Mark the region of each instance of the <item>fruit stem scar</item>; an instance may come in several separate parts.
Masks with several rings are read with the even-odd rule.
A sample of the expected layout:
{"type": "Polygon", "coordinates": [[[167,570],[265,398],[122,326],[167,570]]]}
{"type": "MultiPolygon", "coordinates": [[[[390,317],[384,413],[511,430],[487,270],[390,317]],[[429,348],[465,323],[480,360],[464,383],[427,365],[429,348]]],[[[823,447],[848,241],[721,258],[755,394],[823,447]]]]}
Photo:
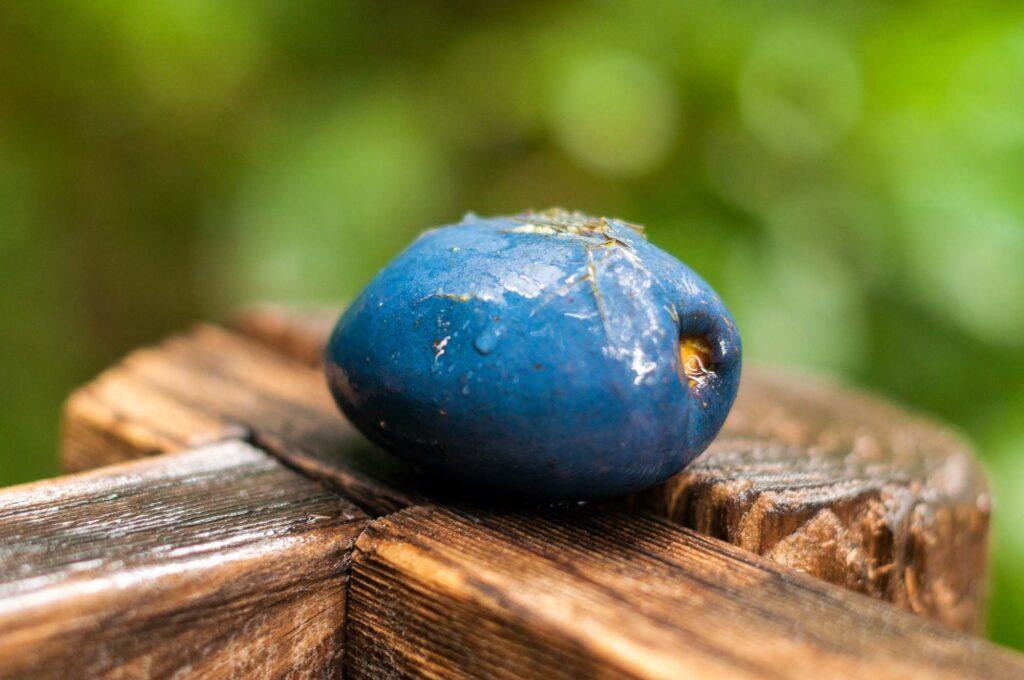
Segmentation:
{"type": "Polygon", "coordinates": [[[698,337],[685,337],[680,340],[680,364],[686,377],[690,388],[701,388],[715,375],[711,358],[712,354],[711,347],[705,339],[698,337]]]}
{"type": "Polygon", "coordinates": [[[571,212],[556,207],[540,212],[528,211],[517,215],[514,219],[524,223],[524,227],[516,227],[505,231],[509,233],[566,234],[587,237],[599,237],[615,241],[624,248],[633,248],[630,244],[613,236],[613,224],[625,227],[645,239],[644,226],[619,220],[609,221],[607,217],[594,218],[579,212],[571,212]]]}

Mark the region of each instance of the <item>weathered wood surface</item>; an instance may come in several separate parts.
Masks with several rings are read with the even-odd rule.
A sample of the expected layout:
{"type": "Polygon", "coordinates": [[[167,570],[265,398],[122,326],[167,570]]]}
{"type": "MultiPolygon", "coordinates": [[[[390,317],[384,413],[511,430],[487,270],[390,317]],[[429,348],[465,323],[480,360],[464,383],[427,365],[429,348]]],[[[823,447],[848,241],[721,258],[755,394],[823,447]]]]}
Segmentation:
{"type": "Polygon", "coordinates": [[[226,442],[198,450],[139,461],[0,491],[0,678],[295,677],[336,677],[340,675],[347,579],[354,539],[369,520],[354,506],[271,457],[241,442],[226,442]]]}
{"type": "MultiPolygon", "coordinates": [[[[70,493],[27,511],[41,532],[58,516],[57,532],[85,526],[108,544],[73,560],[102,596],[103,629],[74,628],[78,618],[23,605],[0,619],[0,658],[22,640],[33,640],[37,667],[65,641],[63,667],[72,653],[125,667],[127,676],[167,675],[182,668],[217,678],[257,673],[326,676],[346,671],[349,677],[928,678],[1024,678],[1024,658],[850,590],[858,590],[969,630],[980,617],[981,574],[988,512],[984,486],[965,446],[939,428],[860,395],[810,381],[758,371],[749,373],[736,412],[712,450],[684,475],[623,503],[555,509],[477,510],[365,442],[335,410],[316,364],[330,322],[324,317],[256,310],[237,323],[247,336],[204,325],[131,356],[70,397],[65,413],[65,465],[76,470],[220,440],[247,439],[98,471],[38,488],[84,480],[101,491],[70,493]],[[121,528],[124,498],[146,494],[153,481],[133,478],[135,492],[103,491],[136,466],[194,465],[235,469],[230,456],[239,447],[253,457],[233,474],[211,474],[203,493],[171,481],[154,492],[180,494],[137,516],[140,530],[127,540],[121,528]],[[191,513],[172,509],[185,498],[214,498],[241,541],[181,525],[191,513]],[[260,522],[256,508],[274,508],[282,520],[276,532],[260,522]],[[788,564],[848,587],[842,588],[794,571],[788,564]],[[175,518],[175,522],[143,522],[148,515],[175,518]],[[258,483],[253,469],[272,468],[258,483]],[[380,518],[371,524],[355,505],[380,518]],[[221,637],[206,638],[211,621],[221,637]]],[[[59,595],[77,585],[75,568],[52,582],[41,567],[41,587],[59,595]]],[[[60,600],[4,593],[0,578],[0,613],[8,603],[60,600]]],[[[76,553],[78,540],[60,540],[42,554],[76,553]]],[[[23,522],[0,511],[0,537],[23,522]]]]}
{"type": "Polygon", "coordinates": [[[417,476],[410,468],[382,454],[354,431],[334,406],[321,373],[238,335],[210,326],[201,326],[152,348],[140,349],[72,395],[64,408],[63,468],[71,472],[233,437],[250,438],[301,470],[323,480],[375,515],[402,508],[423,497],[415,492],[417,476]]]}
{"type": "MultiPolygon", "coordinates": [[[[818,577],[889,601],[962,630],[977,631],[982,627],[989,500],[982,477],[964,444],[942,429],[874,399],[798,376],[748,369],[736,407],[720,437],[695,464],[668,483],[637,495],[634,504],[818,577]]],[[[140,350],[71,397],[65,412],[64,465],[74,470],[245,433],[296,468],[320,478],[373,514],[383,514],[406,506],[447,497],[446,492],[379,451],[351,429],[334,408],[316,364],[334,314],[255,309],[235,320],[234,326],[249,337],[204,326],[150,349],[140,350]]]]}
{"type": "Polygon", "coordinates": [[[718,537],[783,564],[945,622],[955,628],[977,632],[983,628],[990,501],[983,475],[964,442],[943,429],[862,394],[803,377],[763,371],[749,371],[736,405],[721,435],[695,464],[654,492],[638,495],[637,504],[708,535],[718,537]]]}
{"type": "Polygon", "coordinates": [[[412,508],[375,521],[358,540],[350,592],[347,667],[349,678],[415,677],[438,678],[750,678],[892,678],[1007,679],[1024,677],[1022,658],[877,601],[786,569],[748,552],[658,519],[616,508],[590,506],[576,509],[502,513],[426,507],[412,508]]]}
{"type": "Polygon", "coordinates": [[[463,506],[414,506],[371,522],[345,501],[243,442],[230,441],[195,450],[160,456],[0,492],[0,678],[298,677],[559,678],[599,677],[666,678],[1024,678],[1024,658],[877,601],[793,571],[745,551],[621,504],[510,511],[482,511],[463,506]]]}

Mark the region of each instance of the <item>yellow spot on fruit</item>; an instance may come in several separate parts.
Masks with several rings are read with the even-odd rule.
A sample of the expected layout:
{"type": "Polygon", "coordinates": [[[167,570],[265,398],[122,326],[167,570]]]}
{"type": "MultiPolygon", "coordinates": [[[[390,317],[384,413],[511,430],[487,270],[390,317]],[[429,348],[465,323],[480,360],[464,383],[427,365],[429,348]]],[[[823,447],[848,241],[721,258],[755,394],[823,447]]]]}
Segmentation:
{"type": "Polygon", "coordinates": [[[680,364],[687,378],[689,388],[701,387],[714,375],[711,346],[704,339],[697,337],[687,337],[680,340],[680,364]]]}

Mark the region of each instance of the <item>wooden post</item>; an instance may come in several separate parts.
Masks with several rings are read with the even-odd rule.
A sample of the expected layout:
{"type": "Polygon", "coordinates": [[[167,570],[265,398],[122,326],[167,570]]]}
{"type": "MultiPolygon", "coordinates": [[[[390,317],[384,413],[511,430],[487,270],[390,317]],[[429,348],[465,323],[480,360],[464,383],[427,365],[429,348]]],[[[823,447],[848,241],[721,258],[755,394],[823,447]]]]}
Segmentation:
{"type": "Polygon", "coordinates": [[[751,371],[727,430],[699,462],[674,480],[622,502],[503,510],[473,506],[366,443],[334,409],[316,364],[328,317],[272,314],[276,330],[265,334],[258,311],[237,322],[248,336],[204,325],[132,355],[69,398],[65,414],[65,464],[70,470],[111,465],[78,475],[0,492],[0,678],[53,678],[181,676],[454,677],[818,678],[823,677],[1024,678],[1024,658],[941,624],[973,630],[980,619],[987,509],[983,481],[963,444],[940,428],[861,395],[793,376],[751,371]]]}
{"type": "MultiPolygon", "coordinates": [[[[636,495],[630,502],[677,522],[828,581],[883,599],[961,630],[977,632],[983,628],[989,502],[984,480],[966,445],[948,431],[876,399],[803,377],[755,369],[746,371],[738,401],[720,437],[696,463],[671,481],[636,495]]],[[[65,414],[64,462],[69,471],[239,435],[249,436],[293,466],[340,490],[374,516],[414,504],[448,497],[443,489],[425,485],[414,470],[374,448],[338,414],[314,360],[322,351],[333,314],[255,309],[233,322],[244,336],[206,325],[134,354],[70,397],[65,414]]]]}
{"type": "Polygon", "coordinates": [[[466,506],[416,505],[369,522],[349,503],[242,442],[231,441],[0,492],[0,678],[40,679],[182,677],[221,678],[257,677],[610,678],[770,678],[813,680],[823,677],[922,678],[1024,678],[1024,658],[875,600],[796,572],[741,549],[619,504],[511,511],[482,510],[466,506]]]}

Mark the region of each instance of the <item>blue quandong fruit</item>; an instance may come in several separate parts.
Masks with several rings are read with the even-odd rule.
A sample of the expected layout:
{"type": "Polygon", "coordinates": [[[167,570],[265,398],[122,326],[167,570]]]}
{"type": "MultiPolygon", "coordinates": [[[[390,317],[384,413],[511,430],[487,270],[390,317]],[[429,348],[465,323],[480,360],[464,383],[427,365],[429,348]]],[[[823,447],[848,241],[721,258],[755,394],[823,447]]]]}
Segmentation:
{"type": "Polygon", "coordinates": [[[342,411],[364,434],[394,454],[477,494],[495,492],[516,498],[580,500],[615,496],[655,484],[678,472],[706,448],[721,427],[735,398],[741,370],[741,344],[734,322],[715,292],[687,266],[647,241],[641,227],[619,220],[551,210],[508,217],[483,218],[470,214],[461,223],[428,230],[378,274],[339,320],[326,351],[326,373],[331,390],[342,411]]]}

